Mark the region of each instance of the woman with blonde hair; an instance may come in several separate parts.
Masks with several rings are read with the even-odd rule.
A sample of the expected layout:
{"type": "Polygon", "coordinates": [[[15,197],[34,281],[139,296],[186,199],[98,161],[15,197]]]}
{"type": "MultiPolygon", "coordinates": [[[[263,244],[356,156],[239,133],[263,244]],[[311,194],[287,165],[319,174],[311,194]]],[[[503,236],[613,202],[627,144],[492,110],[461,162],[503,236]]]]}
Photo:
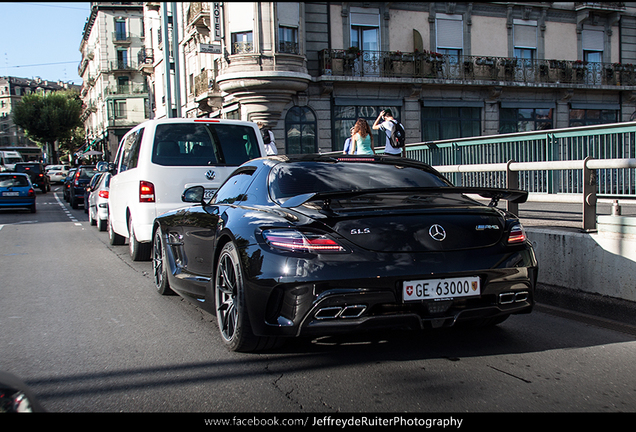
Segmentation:
{"type": "Polygon", "coordinates": [[[373,145],[373,138],[370,127],[365,119],[359,118],[352,129],[352,154],[376,154],[373,145]]]}

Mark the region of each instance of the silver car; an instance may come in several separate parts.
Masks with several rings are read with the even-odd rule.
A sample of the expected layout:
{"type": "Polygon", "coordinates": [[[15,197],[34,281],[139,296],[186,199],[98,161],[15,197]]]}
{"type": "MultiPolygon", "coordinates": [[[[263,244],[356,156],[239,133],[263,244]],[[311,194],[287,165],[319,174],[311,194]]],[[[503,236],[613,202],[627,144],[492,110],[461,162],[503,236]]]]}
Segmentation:
{"type": "Polygon", "coordinates": [[[87,205],[89,221],[91,225],[96,225],[100,231],[106,231],[108,226],[108,207],[109,187],[111,175],[110,173],[102,173],[98,181],[88,190],[88,207],[87,205]]]}

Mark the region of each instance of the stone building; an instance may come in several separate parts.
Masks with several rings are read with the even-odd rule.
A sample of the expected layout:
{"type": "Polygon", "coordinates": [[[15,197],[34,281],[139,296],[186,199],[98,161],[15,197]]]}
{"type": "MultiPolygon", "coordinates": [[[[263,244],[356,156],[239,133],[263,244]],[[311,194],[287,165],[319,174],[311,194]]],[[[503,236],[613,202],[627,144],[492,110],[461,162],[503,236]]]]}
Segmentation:
{"type": "Polygon", "coordinates": [[[25,160],[43,160],[47,163],[51,158],[50,152],[58,150],[56,149],[43,149],[36,143],[30,140],[26,135],[23,129],[13,123],[12,115],[13,107],[20,102],[23,96],[34,93],[47,93],[64,90],[70,90],[79,92],[80,86],[68,83],[44,80],[38,77],[34,78],[25,78],[8,76],[6,77],[0,77],[0,150],[7,150],[14,149],[20,151],[25,160]]]}
{"type": "MultiPolygon", "coordinates": [[[[350,128],[360,116],[372,123],[382,109],[390,108],[407,129],[407,143],[625,121],[635,112],[636,10],[633,3],[595,2],[210,2],[170,3],[148,2],[144,4],[146,52],[153,54],[144,66],[154,97],[153,113],[155,117],[215,117],[262,121],[273,129],[280,153],[328,152],[341,149],[350,128]]],[[[380,131],[373,137],[377,146],[383,138],[380,131]]]]}
{"type": "Polygon", "coordinates": [[[81,150],[94,150],[103,152],[105,160],[109,160],[116,152],[121,137],[131,128],[148,119],[150,114],[148,89],[145,77],[139,70],[138,57],[143,52],[145,35],[143,8],[143,2],[92,2],[90,14],[84,28],[79,49],[82,55],[78,71],[84,82],[80,93],[84,107],[82,118],[85,126],[87,146],[81,150]]]}

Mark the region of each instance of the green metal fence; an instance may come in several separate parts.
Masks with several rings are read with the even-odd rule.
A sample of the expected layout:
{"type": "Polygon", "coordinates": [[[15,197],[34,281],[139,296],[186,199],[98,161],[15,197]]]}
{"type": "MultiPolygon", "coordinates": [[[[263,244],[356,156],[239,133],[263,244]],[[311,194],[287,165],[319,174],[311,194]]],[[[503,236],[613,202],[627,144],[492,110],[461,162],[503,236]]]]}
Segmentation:
{"type": "MultiPolygon", "coordinates": [[[[407,144],[406,156],[435,166],[481,164],[515,162],[537,162],[582,160],[586,158],[599,159],[627,159],[636,158],[636,122],[628,122],[590,126],[459,139],[407,144]]],[[[561,170],[559,171],[531,171],[519,173],[519,187],[530,192],[543,193],[582,193],[582,175],[580,170],[561,170]]],[[[636,195],[636,173],[634,168],[621,168],[617,169],[599,169],[596,176],[599,195],[616,196],[636,195]]],[[[503,187],[506,183],[505,172],[450,173],[448,178],[457,185],[503,187]]]]}

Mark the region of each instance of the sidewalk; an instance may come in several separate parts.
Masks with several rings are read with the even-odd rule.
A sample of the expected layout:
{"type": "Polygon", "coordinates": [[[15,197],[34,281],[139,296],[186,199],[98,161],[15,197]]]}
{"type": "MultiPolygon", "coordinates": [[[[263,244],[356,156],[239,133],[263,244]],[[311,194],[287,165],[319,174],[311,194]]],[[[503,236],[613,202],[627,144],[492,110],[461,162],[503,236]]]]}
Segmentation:
{"type": "MultiPolygon", "coordinates": [[[[608,320],[618,326],[623,325],[634,326],[632,333],[636,335],[636,302],[585,291],[580,289],[559,287],[538,282],[536,293],[537,309],[545,308],[558,314],[562,314],[569,310],[581,316],[588,316],[608,320]]],[[[529,202],[520,205],[519,216],[530,237],[533,228],[552,231],[556,234],[581,233],[582,220],[581,205],[562,203],[564,204],[529,202]]],[[[622,216],[636,216],[636,202],[632,201],[625,203],[620,202],[622,216]]],[[[604,201],[597,204],[597,216],[606,216],[611,214],[612,207],[611,202],[604,201]]],[[[546,266],[539,261],[539,272],[546,271],[546,266]]],[[[636,291],[636,275],[632,288],[636,291]]]]}

